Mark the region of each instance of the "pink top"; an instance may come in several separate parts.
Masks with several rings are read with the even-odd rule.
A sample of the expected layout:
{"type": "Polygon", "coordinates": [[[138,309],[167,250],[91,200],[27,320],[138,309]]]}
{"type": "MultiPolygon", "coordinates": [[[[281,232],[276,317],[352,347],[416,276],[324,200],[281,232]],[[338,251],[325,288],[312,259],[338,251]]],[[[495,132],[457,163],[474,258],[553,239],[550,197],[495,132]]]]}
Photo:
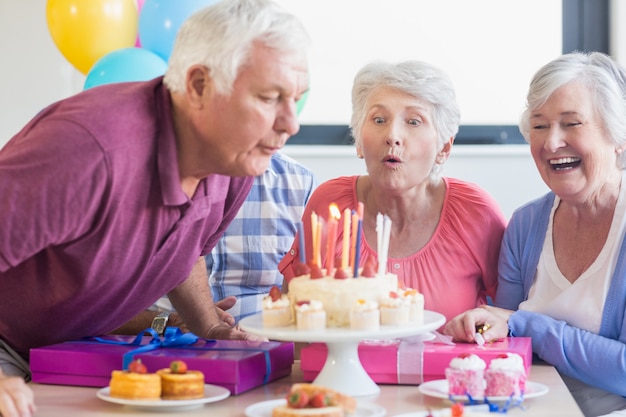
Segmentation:
{"type": "MultiPolygon", "coordinates": [[[[477,185],[452,178],[444,178],[446,194],[439,224],[427,245],[417,252],[405,258],[388,258],[387,271],[398,275],[400,281],[404,286],[418,289],[425,296],[425,308],[445,315],[447,320],[469,309],[486,302],[486,296],[494,298],[497,285],[497,265],[500,245],[506,223],[506,219],[494,199],[477,185]]],[[[332,179],[320,185],[311,196],[303,215],[307,260],[311,258],[311,212],[315,213],[327,220],[329,203],[336,203],[342,213],[345,208],[356,209],[357,205],[356,183],[358,176],[332,179]]],[[[294,276],[292,265],[299,260],[298,239],[295,239],[292,248],[279,264],[279,268],[288,281],[294,276]]],[[[361,260],[377,254],[363,236],[360,253],[361,260]]],[[[343,230],[340,224],[338,228],[335,257],[340,257],[342,252],[343,230]]],[[[326,239],[325,234],[322,238],[321,253],[322,265],[326,263],[326,239]]]]}

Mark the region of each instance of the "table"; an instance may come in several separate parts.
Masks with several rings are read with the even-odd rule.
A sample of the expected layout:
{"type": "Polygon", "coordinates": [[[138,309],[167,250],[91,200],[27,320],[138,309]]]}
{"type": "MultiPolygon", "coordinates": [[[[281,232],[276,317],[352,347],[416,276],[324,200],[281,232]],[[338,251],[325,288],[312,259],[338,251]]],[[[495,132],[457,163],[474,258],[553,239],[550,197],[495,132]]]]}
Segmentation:
{"type": "MultiPolygon", "coordinates": [[[[291,375],[242,394],[192,410],[181,412],[155,412],[141,411],[125,406],[105,402],[96,397],[97,388],[34,384],[30,384],[35,393],[38,410],[36,417],[99,416],[114,416],[139,415],[144,417],[185,416],[214,416],[245,417],[244,410],[248,406],[261,401],[283,398],[293,382],[303,382],[299,361],[295,361],[291,375]]],[[[583,417],[573,398],[554,367],[543,363],[537,363],[532,365],[529,380],[547,385],[550,391],[547,395],[525,400],[526,411],[516,408],[509,411],[508,416],[557,417],[583,417]]],[[[356,398],[360,402],[373,402],[386,408],[387,412],[386,417],[392,417],[396,415],[420,410],[445,408],[450,406],[450,401],[424,396],[418,390],[417,386],[401,385],[381,385],[381,392],[377,395],[356,398]]]]}

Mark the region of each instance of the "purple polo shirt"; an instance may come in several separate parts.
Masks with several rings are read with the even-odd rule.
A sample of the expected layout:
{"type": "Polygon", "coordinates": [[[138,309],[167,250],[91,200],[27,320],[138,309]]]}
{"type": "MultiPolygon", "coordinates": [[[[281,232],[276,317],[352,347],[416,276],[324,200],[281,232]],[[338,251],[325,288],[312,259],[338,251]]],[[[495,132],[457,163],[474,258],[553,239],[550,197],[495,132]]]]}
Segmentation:
{"type": "Polygon", "coordinates": [[[203,180],[191,200],[183,193],[180,184],[175,138],[171,122],[169,94],[159,78],[149,82],[114,84],[93,88],[51,105],[39,114],[0,150],[0,338],[26,358],[30,348],[110,332],[149,306],[158,298],[184,281],[199,257],[209,253],[244,201],[251,187],[252,179],[213,175],[203,180]]]}

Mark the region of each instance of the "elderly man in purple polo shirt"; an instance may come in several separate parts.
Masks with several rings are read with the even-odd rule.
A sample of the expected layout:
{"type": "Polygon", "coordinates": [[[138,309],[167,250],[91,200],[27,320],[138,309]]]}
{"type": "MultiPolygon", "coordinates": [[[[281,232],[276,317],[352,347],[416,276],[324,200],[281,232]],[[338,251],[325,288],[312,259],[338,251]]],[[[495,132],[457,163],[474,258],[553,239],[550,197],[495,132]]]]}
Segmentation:
{"type": "Polygon", "coordinates": [[[310,39],[299,21],[268,0],[228,0],[199,11],[181,25],[165,76],[146,82],[110,84],[89,89],[54,104],[43,110],[0,150],[0,398],[0,415],[31,415],[35,407],[30,389],[10,375],[28,378],[29,348],[110,332],[138,314],[166,293],[191,331],[203,337],[245,339],[251,336],[234,329],[230,317],[213,304],[204,260],[239,209],[251,188],[252,176],[263,174],[271,158],[299,128],[295,104],[308,88],[307,52],[310,39]]]}

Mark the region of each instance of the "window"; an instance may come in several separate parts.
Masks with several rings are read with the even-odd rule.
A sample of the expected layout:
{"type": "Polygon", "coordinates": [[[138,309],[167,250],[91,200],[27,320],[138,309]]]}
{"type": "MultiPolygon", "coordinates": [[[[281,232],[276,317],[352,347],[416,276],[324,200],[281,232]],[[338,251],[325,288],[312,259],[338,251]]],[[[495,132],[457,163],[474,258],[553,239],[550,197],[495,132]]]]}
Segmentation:
{"type": "Polygon", "coordinates": [[[300,16],[314,40],[310,63],[311,74],[310,91],[300,116],[301,130],[288,144],[349,144],[352,140],[348,127],[351,111],[350,92],[354,75],[364,64],[381,58],[393,62],[409,59],[423,60],[439,66],[451,76],[455,84],[462,117],[460,130],[456,140],[457,144],[498,143],[525,143],[516,126],[523,107],[528,83],[539,67],[563,52],[579,49],[607,50],[607,24],[598,24],[598,18],[608,22],[608,0],[483,0],[479,2],[463,0],[355,0],[277,0],[287,9],[300,16]]]}

